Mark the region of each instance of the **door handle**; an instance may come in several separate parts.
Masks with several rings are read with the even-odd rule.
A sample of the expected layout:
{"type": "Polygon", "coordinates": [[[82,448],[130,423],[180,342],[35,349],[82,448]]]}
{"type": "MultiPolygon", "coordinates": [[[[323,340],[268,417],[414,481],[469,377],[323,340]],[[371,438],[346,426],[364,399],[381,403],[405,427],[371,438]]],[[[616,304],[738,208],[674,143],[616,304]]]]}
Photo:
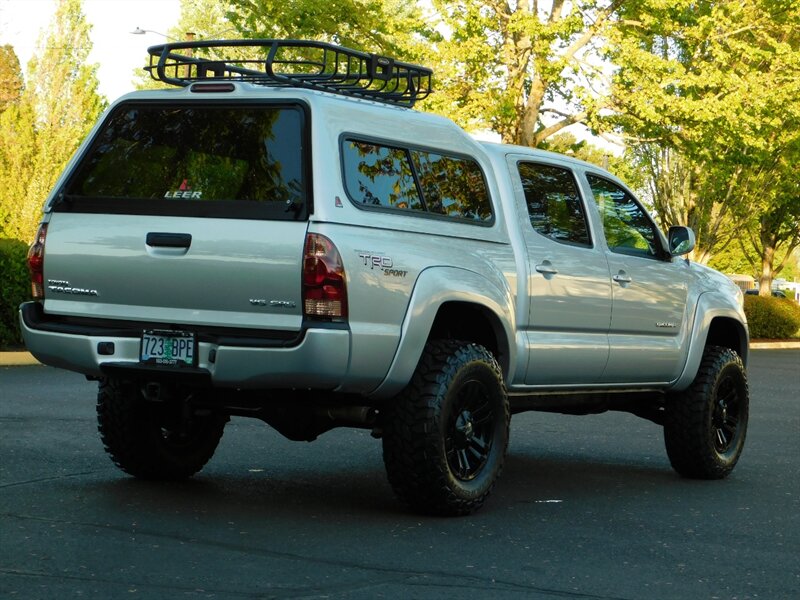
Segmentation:
{"type": "Polygon", "coordinates": [[[146,242],[147,245],[153,247],[182,248],[189,248],[191,244],[192,238],[191,234],[181,233],[153,232],[147,233],[146,242]]]}
{"type": "Polygon", "coordinates": [[[539,273],[546,275],[554,275],[558,273],[558,270],[554,267],[552,265],[547,259],[541,263],[535,266],[535,270],[539,273]]]}
{"type": "Polygon", "coordinates": [[[632,282],[632,278],[628,276],[624,271],[620,271],[620,272],[612,277],[613,281],[614,281],[622,285],[626,285],[632,282]]]}

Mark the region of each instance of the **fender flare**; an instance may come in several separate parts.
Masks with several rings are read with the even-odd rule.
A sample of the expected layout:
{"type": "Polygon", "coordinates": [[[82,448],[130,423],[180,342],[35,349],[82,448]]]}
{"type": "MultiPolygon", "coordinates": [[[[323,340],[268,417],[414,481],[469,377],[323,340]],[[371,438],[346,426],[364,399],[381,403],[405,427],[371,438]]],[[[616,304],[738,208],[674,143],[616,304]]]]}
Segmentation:
{"type": "Polygon", "coordinates": [[[689,342],[689,350],[683,370],[677,379],[671,384],[669,389],[677,391],[685,389],[691,385],[700,366],[708,337],[714,320],[723,318],[736,323],[736,331],[740,344],[742,361],[746,365],[748,360],[749,346],[749,334],[743,310],[731,299],[724,295],[711,292],[705,292],[698,297],[694,327],[689,342]]]}
{"type": "Polygon", "coordinates": [[[383,399],[392,397],[401,391],[411,379],[422,354],[440,307],[447,302],[459,302],[471,304],[485,308],[496,317],[504,332],[508,360],[504,375],[507,381],[511,380],[516,363],[516,348],[514,330],[514,299],[504,280],[502,287],[484,276],[469,270],[455,267],[431,267],[421,272],[413,289],[401,329],[400,341],[386,377],[370,394],[372,398],[383,399]]]}

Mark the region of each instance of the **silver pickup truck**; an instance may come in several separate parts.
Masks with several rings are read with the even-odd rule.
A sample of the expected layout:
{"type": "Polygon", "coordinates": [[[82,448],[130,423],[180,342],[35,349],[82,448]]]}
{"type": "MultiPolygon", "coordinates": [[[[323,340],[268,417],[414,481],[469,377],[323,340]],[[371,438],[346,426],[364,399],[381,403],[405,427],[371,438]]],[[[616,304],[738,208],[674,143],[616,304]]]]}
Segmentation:
{"type": "Polygon", "coordinates": [[[431,91],[430,69],[318,42],[253,40],[173,43],[150,48],[152,75],[176,88],[127,94],[110,107],[62,174],[45,206],[42,223],[28,257],[35,300],[21,306],[20,316],[26,347],[43,363],[79,372],[99,382],[97,409],[100,435],[110,456],[123,471],[141,478],[172,479],[192,476],[212,457],[230,416],[258,417],[292,440],[312,440],[335,426],[365,427],[381,440],[389,481],[398,496],[416,510],[438,514],[467,514],[484,504],[503,468],[512,414],[535,409],[579,415],[621,409],[662,424],[670,463],[682,476],[715,479],[728,475],[742,452],[748,420],[748,334],[740,290],[723,275],[680,257],[694,248],[694,234],[686,227],[672,227],[665,237],[623,182],[594,165],[530,148],[477,142],[448,119],[412,110],[413,102],[431,91]]]}

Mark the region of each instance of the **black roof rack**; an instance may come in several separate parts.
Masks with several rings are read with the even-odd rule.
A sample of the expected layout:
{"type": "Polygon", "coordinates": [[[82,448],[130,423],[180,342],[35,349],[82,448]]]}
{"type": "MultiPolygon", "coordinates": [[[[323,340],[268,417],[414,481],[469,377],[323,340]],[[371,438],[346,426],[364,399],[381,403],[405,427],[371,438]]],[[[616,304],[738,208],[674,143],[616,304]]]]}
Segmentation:
{"type": "Polygon", "coordinates": [[[149,47],[150,64],[146,69],[155,80],[184,87],[199,81],[220,80],[242,81],[266,86],[306,88],[410,107],[431,93],[432,69],[398,61],[389,57],[354,50],[323,42],[304,40],[254,39],[250,40],[206,40],[168,43],[149,47]]]}

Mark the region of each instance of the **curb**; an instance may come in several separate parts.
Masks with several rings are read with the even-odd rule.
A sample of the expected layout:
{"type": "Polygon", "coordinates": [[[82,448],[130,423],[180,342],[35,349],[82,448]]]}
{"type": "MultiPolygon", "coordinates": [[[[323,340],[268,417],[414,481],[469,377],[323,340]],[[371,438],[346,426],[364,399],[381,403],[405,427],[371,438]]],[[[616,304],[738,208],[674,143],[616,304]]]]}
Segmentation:
{"type": "Polygon", "coordinates": [[[0,366],[20,366],[41,365],[29,352],[23,351],[17,352],[0,352],[0,366]]]}
{"type": "MultiPolygon", "coordinates": [[[[0,352],[0,367],[13,366],[23,366],[40,365],[41,363],[34,358],[29,352],[23,351],[17,352],[0,352]]],[[[753,350],[800,349],[800,341],[757,341],[750,343],[749,348],[753,350]]]]}
{"type": "Polygon", "coordinates": [[[756,350],[763,349],[775,350],[776,349],[800,349],[800,341],[758,341],[750,343],[749,347],[756,350]]]}

